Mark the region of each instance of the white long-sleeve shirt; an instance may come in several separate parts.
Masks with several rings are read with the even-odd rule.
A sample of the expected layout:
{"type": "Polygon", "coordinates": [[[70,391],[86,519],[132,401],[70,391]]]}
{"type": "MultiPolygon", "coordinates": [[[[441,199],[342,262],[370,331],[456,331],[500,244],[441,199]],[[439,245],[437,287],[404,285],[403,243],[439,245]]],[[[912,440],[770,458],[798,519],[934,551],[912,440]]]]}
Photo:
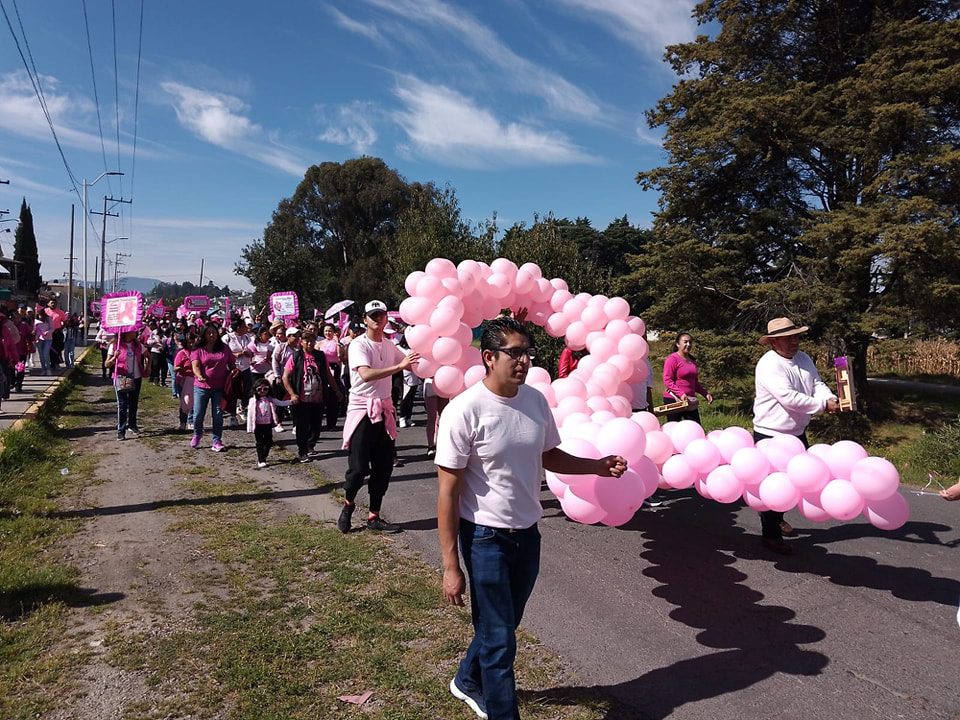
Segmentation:
{"type": "Polygon", "coordinates": [[[798,436],[804,432],[812,416],[824,410],[828,399],[836,399],[835,395],[821,379],[811,358],[805,353],[799,352],[790,360],[770,349],[757,363],[755,374],[754,431],[764,434],[783,433],[798,436]]]}

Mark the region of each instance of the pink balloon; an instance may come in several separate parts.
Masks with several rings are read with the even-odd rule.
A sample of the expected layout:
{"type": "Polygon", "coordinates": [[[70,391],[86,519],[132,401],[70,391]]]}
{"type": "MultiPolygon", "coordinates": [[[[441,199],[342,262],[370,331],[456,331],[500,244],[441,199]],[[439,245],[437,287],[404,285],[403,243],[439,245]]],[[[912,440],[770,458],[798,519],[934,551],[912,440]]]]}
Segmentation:
{"type": "Polygon", "coordinates": [[[612,512],[605,515],[600,522],[604,525],[610,527],[618,527],[626,524],[632,519],[636,512],[636,509],[626,508],[628,509],[621,509],[616,512],[612,512]]]}
{"type": "Polygon", "coordinates": [[[432,352],[432,348],[438,337],[429,324],[425,325],[419,324],[408,327],[405,332],[407,342],[412,350],[419,353],[425,353],[432,352]]]}
{"type": "Polygon", "coordinates": [[[576,412],[567,416],[566,423],[571,427],[574,425],[586,423],[590,423],[591,419],[589,415],[585,413],[576,412]]]}
{"type": "Polygon", "coordinates": [[[717,434],[709,438],[716,446],[720,452],[723,461],[729,463],[736,452],[741,449],[748,447],[752,448],[753,444],[752,437],[748,434],[744,435],[735,431],[735,428],[730,427],[717,434]]]}
{"type": "Polygon", "coordinates": [[[867,457],[856,462],[852,467],[850,473],[850,479],[854,487],[866,501],[880,501],[896,493],[901,478],[895,466],[886,459],[879,457],[867,457]]]}
{"type": "Polygon", "coordinates": [[[532,290],[536,288],[536,278],[528,272],[521,269],[517,273],[514,283],[514,286],[518,294],[529,294],[532,290]]]}
{"type": "Polygon", "coordinates": [[[628,317],[627,322],[632,332],[642,337],[646,332],[646,327],[644,321],[638,317],[628,317]]]}
{"type": "Polygon", "coordinates": [[[661,472],[666,483],[675,489],[683,489],[691,487],[697,479],[697,472],[693,469],[682,455],[674,455],[666,460],[663,464],[661,472]]]}
{"type": "Polygon", "coordinates": [[[530,294],[538,303],[544,303],[553,312],[551,301],[554,292],[555,292],[549,281],[544,278],[538,278],[535,283],[535,288],[530,294]]]}
{"type": "Polygon", "coordinates": [[[426,274],[431,275],[439,279],[456,277],[457,273],[457,268],[450,259],[442,258],[434,258],[427,263],[426,270],[426,274]]]}
{"type": "Polygon", "coordinates": [[[608,299],[604,304],[603,309],[605,314],[609,320],[625,320],[629,315],[629,304],[624,298],[618,297],[608,299]]]}
{"type": "Polygon", "coordinates": [[[560,499],[561,507],[566,515],[571,519],[582,524],[593,524],[600,521],[606,514],[605,511],[592,503],[583,499],[578,496],[573,488],[568,488],[563,497],[560,499]]]}
{"type": "Polygon", "coordinates": [[[586,307],[586,302],[575,297],[567,301],[564,305],[562,311],[565,316],[572,322],[580,320],[582,314],[586,307]]]}
{"type": "Polygon", "coordinates": [[[692,468],[700,474],[708,474],[720,464],[722,458],[718,449],[708,439],[694,439],[686,446],[682,453],[692,468]]]}
{"type": "Polygon", "coordinates": [[[589,306],[581,313],[581,320],[589,330],[598,330],[603,328],[607,322],[607,318],[603,311],[603,307],[589,306]]]}
{"type": "Polygon", "coordinates": [[[630,465],[637,463],[643,458],[646,445],[646,439],[644,430],[627,418],[614,418],[606,423],[597,442],[597,448],[606,455],[619,455],[625,458],[630,465]]]}
{"type": "Polygon", "coordinates": [[[500,257],[494,260],[490,265],[491,270],[496,273],[501,273],[503,274],[512,280],[516,275],[518,271],[518,267],[510,259],[500,257]]]}
{"type": "MultiPolygon", "coordinates": [[[[634,362],[624,355],[618,354],[613,354],[606,359],[607,363],[618,369],[620,381],[627,381],[632,377],[634,370],[634,362]]],[[[613,345],[613,340],[608,340],[613,345]]]]}
{"type": "Polygon", "coordinates": [[[842,440],[833,444],[827,460],[833,477],[848,480],[853,466],[856,462],[868,456],[867,451],[857,442],[842,440]]]}
{"type": "MultiPolygon", "coordinates": [[[[600,335],[592,344],[588,343],[588,348],[591,355],[596,357],[603,362],[607,360],[616,354],[617,347],[617,343],[604,335],[600,335]]],[[[623,358],[629,363],[631,362],[626,356],[618,356],[623,358]]],[[[632,364],[629,368],[632,375],[632,364]]],[[[619,377],[623,379],[622,372],[619,377]]]]}
{"type": "Polygon", "coordinates": [[[561,401],[568,397],[575,397],[583,399],[587,396],[587,392],[585,384],[577,378],[573,377],[569,377],[556,380],[553,385],[558,401],[561,401]]]}
{"type": "Polygon", "coordinates": [[[557,407],[565,411],[568,416],[571,413],[578,412],[590,415],[592,412],[583,398],[576,396],[559,397],[555,385],[554,390],[557,400],[557,407]]]}
{"type": "Polygon", "coordinates": [[[660,423],[656,416],[649,412],[645,411],[640,411],[633,414],[631,419],[640,426],[648,433],[656,431],[661,431],[660,423]]]}
{"type": "Polygon", "coordinates": [[[467,370],[464,374],[464,381],[465,387],[470,387],[478,382],[482,381],[486,374],[485,368],[481,365],[473,365],[467,369],[467,370]]]}
{"type": "Polygon", "coordinates": [[[571,321],[561,312],[555,312],[546,319],[545,328],[548,334],[553,337],[561,337],[566,333],[571,321]]]}
{"type": "Polygon", "coordinates": [[[641,360],[647,356],[648,350],[648,346],[645,340],[641,336],[633,334],[623,336],[618,342],[618,353],[625,355],[635,361],[641,360]]]}
{"type": "Polygon", "coordinates": [[[617,342],[623,337],[631,333],[630,327],[625,320],[619,319],[614,319],[607,323],[603,333],[609,338],[617,342]]]}
{"type": "Polygon", "coordinates": [[[473,337],[472,328],[467,324],[461,322],[452,337],[462,346],[465,348],[471,344],[473,337]]]}
{"type": "Polygon", "coordinates": [[[630,418],[632,411],[632,404],[628,399],[619,395],[608,396],[607,399],[611,406],[611,410],[617,417],[630,418]]]}
{"type": "Polygon", "coordinates": [[[442,365],[453,365],[459,360],[462,353],[462,346],[455,339],[448,337],[440,337],[433,343],[432,355],[435,360],[442,365]]]}
{"type": "Polygon", "coordinates": [[[800,499],[800,494],[790,481],[785,472],[774,472],[762,480],[759,486],[758,494],[762,502],[772,511],[784,512],[794,507],[800,499]]]}
{"type": "Polygon", "coordinates": [[[824,510],[834,518],[843,521],[850,520],[860,514],[864,506],[863,498],[849,480],[841,479],[832,479],[823,489],[820,494],[820,503],[824,510]]]}
{"type": "Polygon", "coordinates": [[[460,324],[460,316],[451,307],[438,307],[431,313],[430,320],[430,325],[437,334],[441,336],[449,336],[455,333],[460,324]]]}
{"type": "Polygon", "coordinates": [[[824,522],[831,519],[830,514],[825,511],[820,505],[819,492],[814,495],[802,497],[798,505],[798,510],[803,517],[813,522],[824,522]]]}
{"type": "Polygon", "coordinates": [[[823,443],[819,443],[811,446],[807,449],[807,452],[818,457],[829,465],[829,456],[831,452],[831,446],[823,443]]]}
{"type": "Polygon", "coordinates": [[[802,442],[796,437],[788,435],[778,434],[769,440],[762,450],[774,469],[781,472],[785,472],[790,459],[794,456],[805,451],[802,442]]]}
{"type": "Polygon", "coordinates": [[[487,287],[486,289],[488,296],[495,298],[502,301],[510,294],[511,290],[510,280],[504,275],[500,273],[493,273],[487,280],[487,287]]]}
{"type": "Polygon", "coordinates": [[[658,465],[662,465],[666,460],[674,454],[675,449],[671,440],[666,434],[658,430],[654,431],[646,432],[646,442],[645,455],[658,465]]]}
{"type": "Polygon", "coordinates": [[[801,453],[790,459],[786,472],[792,483],[802,493],[818,493],[831,479],[830,470],[826,463],[816,456],[809,453],[801,453]]]}
{"type": "Polygon", "coordinates": [[[430,299],[421,297],[409,297],[401,302],[399,309],[402,319],[409,325],[429,323],[430,314],[434,308],[434,304],[430,299]]]}
{"type": "Polygon", "coordinates": [[[545,473],[547,485],[552,493],[559,499],[563,497],[567,489],[567,484],[560,479],[556,474],[550,471],[546,471],[545,473]]]}
{"type": "Polygon", "coordinates": [[[422,356],[414,368],[416,374],[422,378],[428,378],[433,377],[440,366],[437,362],[430,358],[422,356]]]}
{"type": "Polygon", "coordinates": [[[412,296],[417,294],[416,291],[417,284],[421,278],[427,274],[422,271],[418,270],[410,273],[405,280],[404,284],[407,295],[412,296]]]}
{"type": "Polygon", "coordinates": [[[592,422],[602,426],[612,420],[616,419],[616,417],[611,411],[596,411],[591,414],[592,422]]]}
{"type": "Polygon", "coordinates": [[[459,280],[455,277],[446,277],[441,280],[441,283],[448,294],[460,298],[464,293],[464,289],[459,280]]]}
{"type": "Polygon", "coordinates": [[[747,506],[758,512],[765,512],[771,509],[766,506],[760,498],[757,486],[749,486],[744,489],[742,497],[747,506]]]}
{"type": "Polygon", "coordinates": [[[611,411],[612,407],[606,397],[600,396],[589,396],[586,401],[588,406],[592,412],[607,411],[611,411]]]}
{"type": "Polygon", "coordinates": [[[580,320],[574,320],[568,327],[566,333],[566,341],[568,346],[573,350],[580,350],[586,347],[586,342],[587,328],[580,320]]]}
{"type": "Polygon", "coordinates": [[[730,463],[732,469],[740,481],[748,486],[757,485],[769,474],[771,469],[770,464],[766,457],[759,449],[752,447],[739,449],[732,457],[730,463]]]}
{"type": "Polygon", "coordinates": [[[444,296],[445,291],[439,279],[431,275],[425,275],[417,281],[415,294],[421,298],[425,298],[434,303],[444,296]]]}
{"type": "Polygon", "coordinates": [[[706,484],[705,480],[706,480],[705,476],[699,475],[698,476],[694,483],[694,488],[697,492],[699,494],[706,499],[711,500],[713,499],[706,484]]]}
{"type": "Polygon", "coordinates": [[[884,530],[895,530],[903,526],[909,518],[909,506],[905,498],[899,492],[895,493],[882,500],[870,501],[864,511],[867,518],[875,527],[884,530]]]}
{"type": "Polygon", "coordinates": [[[691,420],[683,420],[676,423],[676,425],[669,434],[677,451],[682,453],[691,442],[705,438],[704,430],[699,424],[691,420]]]}
{"type": "Polygon", "coordinates": [[[436,393],[442,397],[452,397],[462,391],[464,386],[464,375],[458,368],[445,365],[438,368],[434,376],[434,386],[436,393]]]}
{"type": "Polygon", "coordinates": [[[549,300],[551,308],[554,312],[562,312],[566,303],[573,298],[573,295],[568,291],[564,289],[555,289],[549,300]]]}
{"type": "Polygon", "coordinates": [[[598,450],[595,445],[586,440],[579,438],[567,438],[562,441],[559,447],[564,451],[571,455],[582,458],[599,459],[603,457],[603,453],[598,450]]]}
{"type": "Polygon", "coordinates": [[[458,317],[463,314],[465,307],[461,299],[453,295],[444,295],[437,303],[437,308],[450,308],[458,317]]]}
{"type": "Polygon", "coordinates": [[[732,470],[729,465],[721,465],[712,470],[708,475],[705,482],[710,495],[718,502],[726,504],[734,502],[739,499],[743,491],[744,487],[732,470]]]}
{"type": "Polygon", "coordinates": [[[643,497],[644,499],[652,495],[658,488],[661,477],[659,470],[655,463],[649,457],[642,457],[628,469],[636,473],[642,480],[644,484],[644,490],[643,497]]]}

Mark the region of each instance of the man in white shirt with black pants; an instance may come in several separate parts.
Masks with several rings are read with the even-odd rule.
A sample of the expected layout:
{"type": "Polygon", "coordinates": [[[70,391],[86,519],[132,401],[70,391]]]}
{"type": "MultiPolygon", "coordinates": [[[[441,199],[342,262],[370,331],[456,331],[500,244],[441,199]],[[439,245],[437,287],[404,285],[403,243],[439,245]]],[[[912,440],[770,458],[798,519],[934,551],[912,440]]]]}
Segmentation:
{"type": "MultiPolygon", "coordinates": [[[[839,408],[837,398],[822,380],[811,358],[799,349],[799,336],[809,330],[807,326],[796,326],[789,318],[775,318],[768,323],[767,334],[758,339],[761,344],[769,345],[772,349],[761,357],[756,366],[753,435],[755,443],[779,433],[796,436],[808,447],[805,430],[813,416],[823,411],[837,412],[839,408]]],[[[791,554],[792,550],[783,540],[783,533],[791,534],[793,530],[784,520],[783,512],[767,511],[761,513],[763,546],[779,554],[791,554]]]]}
{"type": "Polygon", "coordinates": [[[517,628],[539,572],[540,538],[537,523],[542,515],[540,501],[542,468],[561,473],[619,476],[626,470],[626,460],[616,455],[597,460],[574,457],[559,449],[560,437],[545,396],[524,383],[534,353],[528,331],[515,319],[500,317],[488,323],[481,338],[481,350],[487,376],[452,400],[441,415],[435,462],[438,467],[438,528],[443,561],[443,593],[450,604],[462,606],[466,582],[459,563],[458,538],[470,584],[471,611],[475,635],[450,685],[451,693],[470,707],[478,717],[493,720],[513,720],[519,717],[514,672],[517,628]]]}
{"type": "Polygon", "coordinates": [[[366,304],[364,310],[365,333],[352,340],[347,348],[351,381],[347,411],[343,433],[343,449],[349,450],[348,463],[344,487],[346,498],[337,525],[342,533],[350,532],[352,514],[355,508],[355,499],[368,473],[369,512],[366,528],[376,532],[399,532],[399,527],[380,518],[381,503],[388,488],[394,464],[397,417],[391,396],[393,375],[415,365],[420,356],[416,353],[406,354],[392,342],[384,339],[384,329],[387,323],[387,307],[382,301],[374,300],[366,304]]]}

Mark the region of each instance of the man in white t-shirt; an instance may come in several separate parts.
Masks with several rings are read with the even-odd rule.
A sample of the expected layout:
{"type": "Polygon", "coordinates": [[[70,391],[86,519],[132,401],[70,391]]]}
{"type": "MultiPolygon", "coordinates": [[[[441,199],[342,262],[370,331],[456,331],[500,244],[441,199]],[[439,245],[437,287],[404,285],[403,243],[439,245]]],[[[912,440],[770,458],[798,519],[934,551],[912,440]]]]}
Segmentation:
{"type": "MultiPolygon", "coordinates": [[[[758,360],[755,372],[755,393],[753,425],[755,443],[780,433],[799,437],[805,448],[808,444],[805,430],[813,416],[823,411],[838,412],[839,406],[837,398],[822,380],[811,358],[799,349],[799,336],[809,331],[807,326],[796,326],[789,318],[775,318],[768,323],[767,333],[758,340],[772,348],[758,360]]],[[[762,541],[765,547],[779,554],[789,554],[793,551],[783,540],[783,533],[791,534],[794,530],[784,519],[784,513],[769,510],[761,513],[762,541]]]]}
{"type": "Polygon", "coordinates": [[[488,323],[481,338],[481,350],[487,377],[452,400],[441,415],[435,462],[439,469],[438,524],[443,563],[443,592],[449,603],[462,606],[466,580],[459,561],[458,537],[470,583],[471,610],[475,636],[450,685],[450,692],[469,706],[481,719],[512,720],[518,716],[514,669],[516,631],[539,571],[540,539],[537,523],[542,515],[540,501],[542,468],[560,473],[620,476],[626,468],[626,460],[616,455],[597,460],[574,457],[559,449],[560,437],[545,396],[524,384],[533,354],[530,337],[523,325],[512,318],[501,317],[488,323]]]}
{"type": "Polygon", "coordinates": [[[391,396],[393,375],[415,365],[420,356],[416,353],[406,354],[390,341],[384,339],[384,329],[387,323],[387,307],[382,301],[374,300],[367,303],[364,309],[365,334],[355,337],[348,346],[348,360],[351,382],[346,418],[344,423],[343,448],[350,450],[344,488],[346,499],[337,524],[340,532],[350,532],[352,514],[355,508],[355,499],[367,475],[370,508],[366,528],[376,532],[399,532],[399,526],[382,520],[380,513],[383,498],[388,488],[394,462],[397,419],[391,396]]]}

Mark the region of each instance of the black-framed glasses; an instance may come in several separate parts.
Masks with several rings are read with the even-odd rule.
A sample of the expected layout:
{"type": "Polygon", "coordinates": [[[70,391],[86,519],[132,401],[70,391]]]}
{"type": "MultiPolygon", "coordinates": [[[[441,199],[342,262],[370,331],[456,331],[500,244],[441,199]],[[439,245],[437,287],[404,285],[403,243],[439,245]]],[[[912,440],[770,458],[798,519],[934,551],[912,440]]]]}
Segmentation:
{"type": "Polygon", "coordinates": [[[519,361],[525,357],[531,361],[535,359],[536,353],[533,347],[500,347],[495,351],[501,352],[507,355],[514,361],[519,361]]]}

